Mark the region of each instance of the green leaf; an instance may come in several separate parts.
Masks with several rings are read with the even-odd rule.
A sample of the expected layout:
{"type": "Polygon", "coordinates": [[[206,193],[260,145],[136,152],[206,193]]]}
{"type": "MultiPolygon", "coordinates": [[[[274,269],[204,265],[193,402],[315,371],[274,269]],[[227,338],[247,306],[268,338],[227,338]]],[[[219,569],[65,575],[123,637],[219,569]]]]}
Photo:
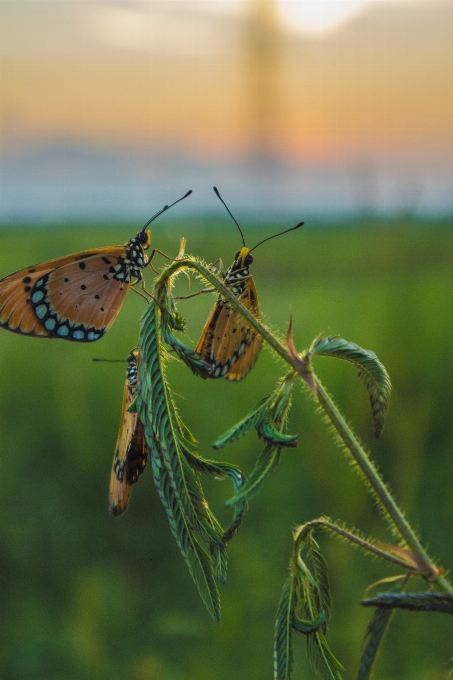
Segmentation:
{"type": "Polygon", "coordinates": [[[315,596],[318,609],[325,613],[326,621],[326,628],[330,620],[330,616],[332,608],[332,600],[330,590],[330,586],[327,563],[319,550],[319,546],[311,533],[307,536],[306,545],[308,551],[307,562],[311,574],[316,584],[315,596]]]}
{"type": "Polygon", "coordinates": [[[259,436],[266,440],[270,444],[276,447],[288,447],[293,448],[297,446],[298,442],[298,435],[286,435],[276,429],[269,420],[261,420],[257,426],[257,432],[259,436]]]}
{"type": "Polygon", "coordinates": [[[301,633],[305,635],[309,635],[317,632],[321,629],[324,629],[326,625],[326,616],[324,611],[321,611],[320,615],[316,619],[312,621],[303,620],[298,617],[294,614],[292,621],[292,626],[295,631],[301,633]]]}
{"type": "Polygon", "coordinates": [[[213,444],[214,448],[220,448],[247,434],[252,428],[256,429],[258,436],[265,440],[266,445],[259,457],[247,481],[240,489],[236,491],[235,496],[227,501],[227,506],[235,506],[251,498],[258,493],[267,477],[279,462],[282,447],[296,447],[298,435],[286,435],[281,431],[285,428],[288,411],[291,403],[291,393],[296,373],[292,372],[278,382],[277,386],[273,393],[261,400],[247,416],[229,430],[213,444]]]}
{"type": "Polygon", "coordinates": [[[376,438],[381,434],[388,406],[391,389],[391,382],[387,371],[374,352],[361,348],[356,344],[337,337],[328,337],[315,340],[310,350],[311,355],[329,356],[352,362],[358,369],[358,374],[364,383],[369,396],[372,414],[373,430],[376,438]]]}
{"type": "Polygon", "coordinates": [[[360,661],[359,669],[356,680],[369,680],[379,649],[393,613],[391,609],[386,609],[378,607],[375,611],[366,631],[364,639],[366,642],[360,661]]]}
{"type": "MultiPolygon", "coordinates": [[[[184,448],[184,453],[189,464],[192,468],[202,474],[206,474],[215,479],[224,479],[229,478],[232,483],[236,495],[243,486],[245,482],[245,478],[239,468],[228,463],[207,460],[195,453],[184,448]]],[[[223,542],[226,543],[230,540],[239,528],[243,521],[247,508],[246,500],[239,500],[235,506],[232,520],[229,526],[224,532],[222,538],[223,542]]]]}
{"type": "MultiPolygon", "coordinates": [[[[295,541],[291,563],[294,573],[294,578],[297,600],[297,618],[319,624],[305,633],[307,640],[307,654],[310,662],[317,675],[323,678],[331,680],[341,680],[341,674],[342,666],[331,652],[324,634],[327,628],[330,616],[331,601],[326,562],[319,551],[319,547],[313,537],[309,534],[301,546],[298,537],[295,541]],[[307,551],[307,564],[304,563],[300,554],[301,550],[307,551]]],[[[295,626],[297,632],[305,632],[299,627],[295,626]]]]}
{"type": "Polygon", "coordinates": [[[252,472],[243,486],[232,498],[227,501],[226,506],[232,506],[249,500],[259,492],[267,478],[277,465],[280,458],[280,450],[268,444],[267,444],[257,460],[252,472]]]}
{"type": "Polygon", "coordinates": [[[453,596],[446,593],[428,592],[422,593],[382,593],[374,598],[365,600],[360,603],[364,606],[375,606],[387,609],[407,609],[413,611],[421,611],[426,612],[430,611],[453,614],[453,596]]]}
{"type": "Polygon", "coordinates": [[[159,309],[150,303],[141,320],[139,378],[137,390],[137,405],[146,440],[151,452],[151,465],[155,484],[167,515],[172,533],[208,610],[217,622],[220,618],[220,604],[214,576],[214,566],[212,558],[199,543],[196,534],[208,543],[216,564],[217,575],[223,580],[225,561],[219,554],[224,548],[221,528],[209,509],[195,474],[186,462],[180,446],[180,423],[163,372],[163,362],[164,354],[160,341],[158,327],[159,309]]]}
{"type": "Polygon", "coordinates": [[[341,674],[342,666],[331,651],[324,634],[317,632],[312,635],[307,636],[307,651],[310,662],[314,670],[318,676],[326,680],[341,680],[341,674]]]}
{"type": "Polygon", "coordinates": [[[255,427],[259,436],[278,447],[296,447],[298,435],[290,435],[282,434],[291,402],[291,393],[294,382],[294,372],[292,372],[278,382],[276,389],[271,394],[264,398],[240,421],[215,441],[213,445],[213,449],[220,449],[244,436],[255,427]]]}
{"type": "Polygon", "coordinates": [[[151,462],[154,481],[169,521],[170,528],[191,575],[199,591],[201,597],[210,614],[216,622],[220,622],[220,603],[219,594],[215,583],[212,563],[210,558],[197,541],[182,512],[181,507],[173,492],[166,469],[156,455],[152,455],[151,462]]]}
{"type": "Polygon", "coordinates": [[[212,444],[213,448],[217,450],[239,439],[245,435],[258,425],[268,411],[267,407],[272,399],[272,395],[271,395],[261,400],[250,413],[245,416],[242,420],[232,427],[212,444]]]}
{"type": "Polygon", "coordinates": [[[310,546],[310,537],[306,546],[295,539],[290,564],[290,576],[285,583],[277,612],[274,640],[274,679],[279,680],[289,680],[292,662],[292,633],[296,632],[305,635],[307,642],[307,651],[310,662],[318,676],[332,680],[341,680],[341,666],[329,649],[324,633],[328,623],[330,602],[330,595],[326,595],[328,588],[325,562],[320,554],[315,542],[310,546]],[[308,559],[312,569],[312,573],[299,555],[302,548],[308,550],[308,559]],[[323,603],[327,604],[327,609],[320,609],[323,603]]]}
{"type": "Polygon", "coordinates": [[[293,610],[294,609],[292,583],[291,575],[285,582],[280,600],[279,602],[274,630],[274,680],[289,680],[291,674],[293,659],[292,632],[293,610]]]}
{"type": "Polygon", "coordinates": [[[194,374],[204,379],[208,378],[211,372],[211,366],[201,359],[201,357],[192,349],[183,344],[172,335],[167,325],[163,323],[162,326],[162,336],[165,342],[172,347],[178,356],[194,374]]]}

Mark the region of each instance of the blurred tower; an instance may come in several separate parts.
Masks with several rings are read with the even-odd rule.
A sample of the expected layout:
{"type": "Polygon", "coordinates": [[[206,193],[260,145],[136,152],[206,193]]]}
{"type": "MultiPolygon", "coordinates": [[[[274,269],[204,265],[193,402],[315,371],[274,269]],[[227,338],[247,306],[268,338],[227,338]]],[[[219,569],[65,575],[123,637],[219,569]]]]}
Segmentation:
{"type": "Polygon", "coordinates": [[[249,148],[252,159],[265,164],[270,162],[275,156],[278,140],[279,118],[279,104],[281,100],[280,83],[281,57],[281,33],[277,0],[245,0],[245,39],[244,43],[245,61],[245,91],[244,95],[249,148]]]}

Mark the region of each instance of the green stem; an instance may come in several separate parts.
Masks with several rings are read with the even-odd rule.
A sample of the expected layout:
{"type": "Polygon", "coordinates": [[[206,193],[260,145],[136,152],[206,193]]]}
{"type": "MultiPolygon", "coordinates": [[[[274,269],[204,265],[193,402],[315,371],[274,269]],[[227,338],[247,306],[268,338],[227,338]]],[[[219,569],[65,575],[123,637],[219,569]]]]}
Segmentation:
{"type": "MultiPolygon", "coordinates": [[[[424,549],[416,535],[399,508],[367,454],[343,417],[331,397],[313,374],[317,389],[317,399],[330,421],[385,510],[386,514],[409,548],[418,558],[426,564],[427,571],[432,574],[438,573],[438,569],[424,549]]],[[[274,350],[281,357],[298,372],[299,367],[288,351],[270,332],[238,299],[231,291],[213,272],[196,260],[186,259],[176,261],[164,269],[156,282],[156,287],[158,298],[167,279],[178,270],[182,268],[194,269],[216,289],[247,322],[274,350]]],[[[443,575],[439,575],[435,580],[440,587],[453,594],[453,587],[443,575]]]]}
{"type": "MultiPolygon", "coordinates": [[[[403,568],[410,571],[411,573],[420,574],[420,569],[410,564],[406,561],[370,542],[354,533],[323,518],[312,520],[301,526],[296,528],[295,533],[295,541],[298,542],[304,541],[307,534],[318,527],[323,527],[335,533],[336,533],[366,550],[403,568]]],[[[429,577],[429,573],[424,572],[421,574],[429,577]]]]}

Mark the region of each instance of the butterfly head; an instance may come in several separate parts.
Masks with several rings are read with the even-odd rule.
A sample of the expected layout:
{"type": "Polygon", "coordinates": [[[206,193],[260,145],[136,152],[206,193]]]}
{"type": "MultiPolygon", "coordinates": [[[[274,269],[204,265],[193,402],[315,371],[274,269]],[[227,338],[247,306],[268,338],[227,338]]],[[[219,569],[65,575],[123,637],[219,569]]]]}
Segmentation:
{"type": "Polygon", "coordinates": [[[231,267],[231,271],[235,271],[246,268],[253,262],[253,257],[250,252],[250,249],[244,246],[241,250],[236,252],[233,263],[231,267]]]}
{"type": "Polygon", "coordinates": [[[150,245],[151,241],[151,231],[148,229],[143,229],[137,234],[136,238],[136,242],[140,244],[144,250],[148,249],[150,245]]]}

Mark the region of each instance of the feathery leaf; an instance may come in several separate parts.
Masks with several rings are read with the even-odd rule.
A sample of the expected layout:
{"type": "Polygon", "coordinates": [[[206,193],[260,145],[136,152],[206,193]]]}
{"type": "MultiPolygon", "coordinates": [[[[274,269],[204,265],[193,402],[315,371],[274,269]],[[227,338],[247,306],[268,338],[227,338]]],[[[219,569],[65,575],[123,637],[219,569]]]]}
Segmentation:
{"type": "Polygon", "coordinates": [[[342,359],[353,363],[358,369],[358,374],[365,385],[369,396],[372,414],[373,429],[376,439],[381,434],[388,406],[391,389],[391,382],[387,371],[374,352],[361,348],[356,344],[334,336],[315,340],[309,352],[312,355],[328,356],[342,359]]]}
{"type": "Polygon", "coordinates": [[[307,651],[310,662],[317,675],[330,680],[341,680],[341,665],[333,655],[329,648],[324,634],[328,625],[329,613],[331,606],[326,564],[313,538],[308,534],[302,541],[298,531],[294,535],[293,551],[290,562],[290,577],[285,581],[277,612],[274,637],[274,680],[289,680],[292,666],[292,633],[296,632],[305,635],[307,642],[307,651]],[[311,568],[304,563],[301,556],[302,549],[308,552],[308,562],[311,568]]]}
{"type": "Polygon", "coordinates": [[[163,373],[163,349],[160,342],[158,328],[159,311],[157,307],[150,303],[141,320],[139,378],[137,390],[137,404],[147,443],[151,451],[151,464],[154,481],[168,518],[171,530],[204,602],[208,610],[217,622],[220,618],[220,603],[214,577],[214,567],[211,556],[203,549],[196,537],[195,531],[206,541],[215,557],[219,577],[224,578],[222,561],[218,553],[224,548],[221,529],[208,508],[194,473],[184,460],[179,447],[179,424],[171,397],[163,373]]]}
{"type": "Polygon", "coordinates": [[[288,447],[293,448],[297,446],[298,442],[298,435],[286,435],[276,429],[269,420],[263,420],[258,423],[257,428],[258,437],[259,436],[265,440],[268,443],[276,447],[288,447]]]}
{"type": "Polygon", "coordinates": [[[232,506],[249,500],[258,493],[261,489],[268,476],[278,464],[280,457],[280,449],[277,449],[269,444],[267,444],[259,456],[251,473],[242,488],[236,492],[235,496],[228,500],[226,506],[232,506]]]}
{"type": "Polygon", "coordinates": [[[453,614],[453,596],[447,593],[431,592],[425,592],[423,593],[382,593],[373,598],[365,600],[360,603],[364,606],[374,606],[393,609],[396,608],[427,612],[429,611],[453,614]]]}
{"type": "Polygon", "coordinates": [[[289,680],[291,673],[293,659],[292,636],[292,626],[294,605],[293,600],[292,577],[290,576],[285,582],[280,600],[279,602],[274,630],[274,680],[289,680]]]}
{"type": "Polygon", "coordinates": [[[267,407],[272,396],[271,395],[262,399],[249,414],[235,425],[233,426],[212,444],[213,448],[217,450],[241,438],[254,428],[257,427],[264,415],[267,411],[267,407]]]}
{"type": "Polygon", "coordinates": [[[162,323],[162,336],[164,341],[171,346],[178,356],[194,374],[204,379],[208,378],[212,367],[201,359],[199,355],[192,349],[186,346],[174,337],[165,323],[162,323]]]}
{"type": "Polygon", "coordinates": [[[387,631],[393,612],[391,609],[386,609],[378,607],[375,611],[366,631],[365,636],[366,644],[362,653],[358,672],[356,680],[369,680],[379,649],[386,631],[387,631]]]}

